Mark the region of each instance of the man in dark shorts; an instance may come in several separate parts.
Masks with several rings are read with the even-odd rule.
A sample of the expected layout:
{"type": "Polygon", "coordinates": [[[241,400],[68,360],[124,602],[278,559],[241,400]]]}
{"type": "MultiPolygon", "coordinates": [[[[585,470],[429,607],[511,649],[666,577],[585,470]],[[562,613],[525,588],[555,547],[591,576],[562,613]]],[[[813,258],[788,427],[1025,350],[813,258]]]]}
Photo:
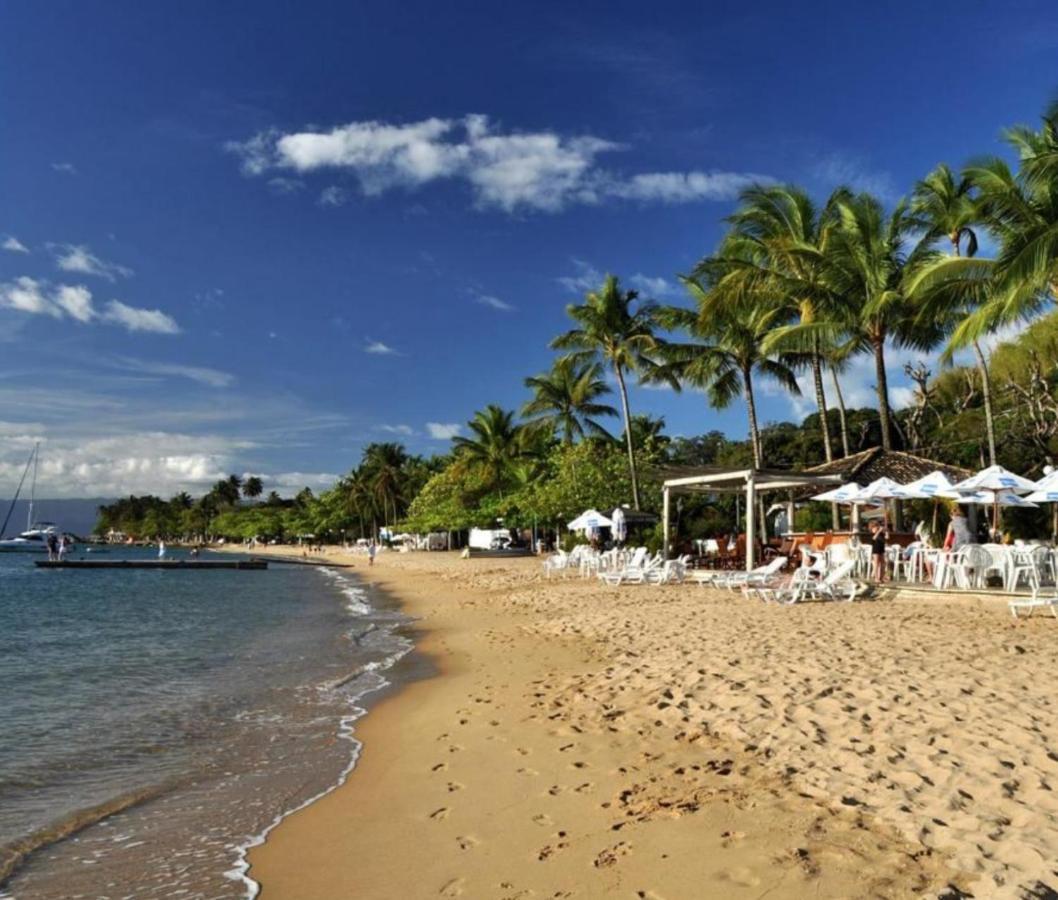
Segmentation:
{"type": "Polygon", "coordinates": [[[870,526],[872,563],[872,576],[875,581],[881,582],[885,581],[885,564],[886,536],[882,523],[878,521],[873,521],[870,526]]]}

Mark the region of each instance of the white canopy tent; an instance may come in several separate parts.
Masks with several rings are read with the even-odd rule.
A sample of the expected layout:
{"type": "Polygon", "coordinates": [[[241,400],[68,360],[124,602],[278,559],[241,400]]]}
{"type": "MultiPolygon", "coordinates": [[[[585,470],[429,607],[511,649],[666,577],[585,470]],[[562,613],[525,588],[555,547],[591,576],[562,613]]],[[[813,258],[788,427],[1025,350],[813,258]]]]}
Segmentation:
{"type": "MultiPolygon", "coordinates": [[[[670,554],[670,498],[673,493],[697,493],[714,494],[729,493],[744,494],[746,514],[746,569],[750,572],[755,567],[754,538],[756,531],[756,507],[758,493],[782,490],[802,490],[806,488],[838,487],[841,483],[840,475],[798,473],[785,470],[753,469],[684,468],[666,470],[663,485],[663,553],[667,560],[670,554]]],[[[793,517],[791,511],[789,518],[792,523],[793,517]]]]}

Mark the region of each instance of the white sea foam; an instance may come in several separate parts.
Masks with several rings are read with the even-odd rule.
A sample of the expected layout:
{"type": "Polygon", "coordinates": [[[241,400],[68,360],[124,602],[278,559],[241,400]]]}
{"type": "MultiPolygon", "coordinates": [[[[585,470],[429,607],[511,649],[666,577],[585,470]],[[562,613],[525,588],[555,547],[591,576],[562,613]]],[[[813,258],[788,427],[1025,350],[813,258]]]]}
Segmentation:
{"type": "MultiPolygon", "coordinates": [[[[395,644],[397,649],[380,659],[368,662],[344,678],[319,686],[322,691],[346,690],[355,683],[356,687],[349,691],[350,712],[339,719],[337,736],[351,743],[350,759],[333,784],[294,807],[277,814],[264,829],[241,844],[232,847],[236,857],[236,864],[224,876],[245,886],[248,900],[253,900],[260,891],[260,884],[249,875],[248,853],[251,849],[264,843],[269,833],[287,817],[305,808],[344,784],[355,767],[363,745],[354,735],[354,723],[368,712],[356,703],[366,695],[387,687],[390,683],[381,673],[387,671],[414,648],[413,642],[394,632],[405,620],[394,616],[392,623],[367,629],[360,636],[383,634],[395,644]],[[365,674],[374,676],[359,683],[365,674]]],[[[346,608],[352,616],[364,616],[372,613],[367,592],[341,573],[329,568],[320,568],[320,572],[336,583],[339,590],[347,599],[346,608]]]]}

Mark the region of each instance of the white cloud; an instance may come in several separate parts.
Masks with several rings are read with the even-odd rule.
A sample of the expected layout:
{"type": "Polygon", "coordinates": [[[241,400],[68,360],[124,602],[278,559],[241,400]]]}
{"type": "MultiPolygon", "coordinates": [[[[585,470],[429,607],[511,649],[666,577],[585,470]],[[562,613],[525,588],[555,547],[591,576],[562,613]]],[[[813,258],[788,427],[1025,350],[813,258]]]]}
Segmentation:
{"type": "Polygon", "coordinates": [[[127,278],[133,276],[133,269],[114,263],[107,262],[90,252],[88,247],[81,245],[67,245],[48,245],[54,254],[57,267],[64,271],[97,276],[113,282],[120,277],[127,278]]]}
{"type": "Polygon", "coordinates": [[[411,436],[415,434],[414,430],[411,426],[404,424],[397,424],[393,425],[387,424],[375,425],[376,431],[404,436],[411,436]]]}
{"type": "Polygon", "coordinates": [[[65,313],[75,320],[85,323],[92,321],[97,315],[92,302],[92,296],[89,290],[83,286],[76,286],[60,285],[55,292],[55,302],[65,313]]]}
{"type": "Polygon", "coordinates": [[[462,429],[461,425],[454,423],[443,423],[429,422],[425,424],[427,432],[431,438],[438,440],[450,440],[459,434],[462,429]]]}
{"type": "Polygon", "coordinates": [[[616,183],[609,189],[613,196],[647,202],[651,201],[672,204],[695,202],[706,200],[728,200],[736,198],[740,191],[754,183],[770,183],[772,179],[759,174],[715,171],[711,172],[692,171],[682,172],[648,173],[636,175],[624,182],[616,183]]]}
{"type": "Polygon", "coordinates": [[[235,382],[235,376],[230,373],[212,368],[151,361],[128,357],[117,357],[110,362],[116,367],[124,370],[167,377],[185,378],[195,382],[216,388],[227,388],[235,382]]]}
{"type": "Polygon", "coordinates": [[[681,293],[679,285],[662,277],[650,277],[639,272],[629,277],[628,281],[631,286],[637,290],[648,299],[656,299],[677,296],[681,293]]]}
{"type": "Polygon", "coordinates": [[[279,473],[265,477],[269,488],[275,490],[282,495],[294,495],[306,487],[310,488],[316,493],[329,489],[339,480],[339,475],[332,473],[309,473],[297,471],[279,473]]]}
{"type": "Polygon", "coordinates": [[[323,189],[319,195],[318,202],[320,206],[329,207],[339,207],[345,204],[349,199],[347,191],[341,187],[332,185],[323,189]]]}
{"type": "Polygon", "coordinates": [[[375,355],[399,355],[397,350],[382,342],[366,338],[365,341],[364,352],[375,355]]]}
{"type": "Polygon", "coordinates": [[[280,176],[277,176],[270,179],[267,183],[268,187],[275,193],[281,195],[286,195],[296,193],[304,188],[304,182],[298,179],[294,179],[280,176]]]}
{"type": "Polygon", "coordinates": [[[495,296],[483,294],[474,294],[473,300],[479,304],[499,311],[510,312],[516,309],[514,305],[495,296]]]}
{"type": "Polygon", "coordinates": [[[22,276],[9,283],[0,283],[0,305],[23,312],[33,314],[43,314],[58,318],[62,318],[62,311],[51,298],[46,295],[46,287],[40,282],[27,276],[22,276]]]}
{"type": "Polygon", "coordinates": [[[563,288],[572,293],[580,294],[597,289],[606,276],[587,261],[572,257],[571,262],[575,270],[573,275],[559,277],[556,280],[563,288]]]}
{"type": "Polygon", "coordinates": [[[6,251],[26,254],[30,253],[30,249],[26,246],[13,235],[7,235],[0,244],[0,248],[6,251]]]}
{"type": "Polygon", "coordinates": [[[105,321],[120,325],[132,332],[142,331],[163,334],[176,334],[180,332],[180,328],[174,319],[165,313],[157,309],[153,310],[129,306],[117,300],[111,300],[107,306],[107,310],[103,317],[105,321]]]}
{"type": "Polygon", "coordinates": [[[857,192],[865,192],[873,194],[883,200],[893,201],[899,194],[892,177],[888,172],[873,169],[861,157],[843,152],[834,152],[820,158],[812,165],[812,174],[826,185],[828,191],[843,185],[857,192]]]}
{"type": "Polygon", "coordinates": [[[461,181],[470,186],[477,206],[513,212],[522,210],[556,212],[572,204],[596,204],[613,198],[652,202],[675,203],[730,199],[744,186],[763,177],[747,173],[712,171],[640,173],[627,178],[597,165],[598,156],[624,149],[620,144],[590,135],[564,136],[549,130],[529,132],[501,131],[485,115],[468,115],[458,119],[431,118],[407,124],[366,121],[352,122],[327,131],[309,130],[284,134],[274,130],[260,133],[243,142],[229,142],[225,148],[241,157],[242,172],[253,177],[284,169],[302,175],[329,168],[352,172],[365,196],[377,195],[395,188],[410,190],[444,179],[461,181]]]}
{"type": "Polygon", "coordinates": [[[51,162],[51,168],[55,171],[65,174],[74,175],[78,174],[78,171],[72,163],[68,162],[51,162]]]}

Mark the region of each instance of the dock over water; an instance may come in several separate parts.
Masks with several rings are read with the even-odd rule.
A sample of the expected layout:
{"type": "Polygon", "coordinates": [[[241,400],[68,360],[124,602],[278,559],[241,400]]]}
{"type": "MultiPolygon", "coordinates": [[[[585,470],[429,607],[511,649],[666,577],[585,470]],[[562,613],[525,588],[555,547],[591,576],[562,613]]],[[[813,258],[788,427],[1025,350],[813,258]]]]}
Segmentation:
{"type": "Polygon", "coordinates": [[[149,559],[98,560],[75,559],[77,560],[34,560],[35,567],[50,569],[151,569],[174,570],[263,570],[268,568],[268,562],[262,559],[248,560],[182,560],[149,559]]]}

